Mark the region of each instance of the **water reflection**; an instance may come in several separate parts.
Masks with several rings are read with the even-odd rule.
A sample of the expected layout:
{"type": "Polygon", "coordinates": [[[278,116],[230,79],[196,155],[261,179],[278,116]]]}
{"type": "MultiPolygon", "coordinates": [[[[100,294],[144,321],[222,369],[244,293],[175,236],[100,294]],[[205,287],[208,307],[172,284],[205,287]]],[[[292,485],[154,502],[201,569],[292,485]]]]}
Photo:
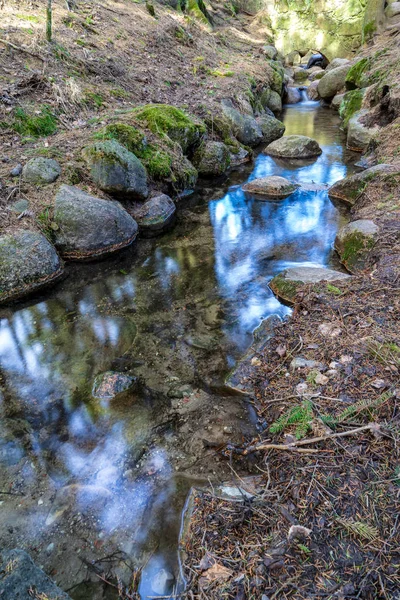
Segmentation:
{"type": "MultiPolygon", "coordinates": [[[[206,194],[175,230],[158,240],[143,242],[137,253],[122,254],[106,267],[74,266],[73,274],[44,301],[12,311],[3,311],[0,321],[0,429],[1,489],[18,490],[25,494],[26,510],[20,513],[10,497],[0,527],[0,540],[5,546],[20,543],[8,533],[7,522],[14,521],[23,533],[26,547],[40,547],[40,563],[58,571],[57,579],[64,588],[75,586],[83,537],[85,553],[93,559],[106,555],[103,545],[123,553],[117,569],[126,577],[126,565],[136,566],[152,553],[141,582],[141,596],[169,594],[179,569],[175,555],[180,510],[191,481],[174,474],[204,455],[203,436],[211,435],[207,419],[212,410],[221,414],[223,399],[208,391],[223,382],[226,372],[251,341],[251,333],[265,316],[289,312],[271,293],[267,282],[281,269],[295,264],[326,265],[331,261],[331,246],[341,217],[324,192],[299,190],[283,202],[266,202],[243,193],[239,185],[232,185],[226,192],[206,194]],[[108,402],[91,397],[94,377],[108,370],[126,371],[142,378],[140,387],[108,402]],[[51,557],[45,550],[50,540],[62,537],[69,534],[67,546],[51,557]],[[198,410],[198,421],[191,425],[191,412],[185,413],[176,398],[198,410]],[[37,489],[44,495],[43,507],[37,503],[37,489]],[[208,202],[211,194],[219,197],[208,202]]],[[[232,175],[232,182],[275,174],[298,182],[331,184],[345,176],[347,157],[335,115],[309,102],[288,108],[285,115],[287,134],[299,133],[315,137],[323,147],[323,155],[312,162],[277,161],[260,153],[253,168],[232,175]]],[[[210,475],[215,464],[205,465],[210,475]]]]}

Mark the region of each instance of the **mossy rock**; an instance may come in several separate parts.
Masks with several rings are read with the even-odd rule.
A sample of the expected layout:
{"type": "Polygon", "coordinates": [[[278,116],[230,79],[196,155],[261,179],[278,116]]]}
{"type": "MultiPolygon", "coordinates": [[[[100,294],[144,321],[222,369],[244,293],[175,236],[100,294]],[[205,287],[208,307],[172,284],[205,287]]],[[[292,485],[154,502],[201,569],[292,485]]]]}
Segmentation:
{"type": "Polygon", "coordinates": [[[267,61],[270,66],[272,70],[269,83],[271,89],[276,92],[280,95],[282,94],[284,78],[285,74],[285,70],[281,63],[277,61],[273,60],[269,60],[267,61]]]}
{"type": "Polygon", "coordinates": [[[147,174],[143,165],[137,157],[114,139],[101,142],[97,142],[85,148],[82,152],[82,154],[90,169],[91,176],[100,189],[112,195],[127,199],[144,199],[148,197],[147,174]]]}
{"type": "Polygon", "coordinates": [[[280,114],[282,111],[282,99],[280,94],[273,90],[270,90],[269,97],[268,95],[268,99],[266,102],[266,107],[275,114],[280,114]]]}
{"type": "Polygon", "coordinates": [[[270,115],[263,115],[257,118],[257,122],[262,130],[263,138],[263,143],[269,144],[283,136],[285,131],[285,125],[281,121],[270,115]]]}
{"type": "Polygon", "coordinates": [[[361,110],[354,113],[352,117],[348,120],[347,135],[347,148],[353,151],[362,152],[366,150],[374,135],[378,131],[377,127],[370,128],[363,123],[363,119],[368,115],[368,110],[361,110]]]}
{"type": "Polygon", "coordinates": [[[196,151],[193,158],[193,163],[200,175],[207,177],[218,176],[223,174],[229,168],[231,161],[229,148],[224,143],[216,141],[207,141],[200,146],[196,151]]]}
{"type": "Polygon", "coordinates": [[[294,304],[299,288],[305,285],[315,285],[323,281],[333,282],[350,278],[348,274],[321,267],[299,267],[301,266],[287,269],[275,276],[271,281],[269,286],[275,295],[283,301],[289,304],[294,304]]]}
{"type": "Polygon", "coordinates": [[[386,164],[379,164],[364,171],[343,179],[337,182],[329,188],[328,192],[329,198],[340,200],[351,206],[355,204],[357,200],[367,187],[369,182],[382,175],[387,174],[394,174],[399,172],[395,166],[386,164]]]}
{"type": "Polygon", "coordinates": [[[371,250],[375,244],[379,233],[379,228],[372,220],[357,220],[346,225],[339,230],[335,240],[335,248],[339,255],[341,263],[352,273],[356,273],[365,269],[371,250]]]}
{"type": "Polygon", "coordinates": [[[38,157],[30,160],[24,167],[22,173],[22,177],[23,181],[36,185],[43,185],[53,183],[61,175],[61,168],[58,162],[53,159],[42,157],[38,157]]]}
{"type": "Polygon", "coordinates": [[[346,77],[345,82],[346,88],[349,90],[353,90],[359,88],[367,87],[368,85],[369,78],[367,74],[370,68],[370,58],[363,58],[355,63],[349,70],[346,77]]]}
{"type": "Polygon", "coordinates": [[[160,136],[166,135],[172,140],[179,143],[184,153],[185,154],[199,145],[206,131],[206,126],[202,121],[171,105],[157,104],[151,104],[136,108],[132,112],[133,118],[154,133],[160,136]]]}
{"type": "Polygon", "coordinates": [[[63,264],[53,246],[41,233],[25,230],[19,230],[13,233],[0,236],[0,304],[21,298],[44,287],[53,283],[62,276],[64,271],[63,264]]]}
{"type": "Polygon", "coordinates": [[[244,185],[242,189],[246,192],[260,196],[265,197],[265,199],[281,199],[289,196],[298,189],[299,185],[291,182],[283,177],[275,176],[269,176],[267,177],[255,179],[244,185]]]}
{"type": "Polygon", "coordinates": [[[137,223],[138,223],[140,235],[144,237],[153,237],[160,234],[168,228],[171,224],[173,222],[176,210],[176,206],[170,197],[164,194],[152,198],[146,202],[141,206],[137,207],[132,213],[137,223]]]}
{"type": "Polygon", "coordinates": [[[255,118],[250,115],[240,113],[234,106],[231,100],[223,100],[221,104],[224,115],[229,122],[234,135],[243,145],[251,147],[255,147],[261,143],[263,138],[263,133],[255,118]]]}
{"type": "Polygon", "coordinates": [[[357,112],[361,109],[364,94],[364,90],[356,89],[345,93],[339,107],[339,114],[343,122],[344,129],[347,129],[349,121],[353,116],[357,112]]]}

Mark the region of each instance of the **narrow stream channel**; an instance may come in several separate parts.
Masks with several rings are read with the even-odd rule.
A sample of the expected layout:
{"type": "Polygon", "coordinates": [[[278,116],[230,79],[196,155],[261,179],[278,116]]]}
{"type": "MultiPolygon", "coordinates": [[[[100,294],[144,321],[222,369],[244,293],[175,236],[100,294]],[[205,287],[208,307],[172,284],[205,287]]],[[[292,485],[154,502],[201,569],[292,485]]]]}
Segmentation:
{"type": "Polygon", "coordinates": [[[112,588],[103,596],[103,582],[94,576],[92,583],[84,583],[87,561],[97,560],[104,573],[108,566],[125,579],[130,567],[145,563],[140,590],[142,598],[168,593],[174,581],[165,574],[178,575],[177,542],[182,508],[190,485],[229,477],[229,467],[216,458],[211,445],[254,434],[257,421],[243,399],[229,394],[224,387],[225,376],[250,344],[253,330],[270,314],[287,315],[290,310],[278,302],[267,286],[272,276],[288,266],[336,266],[332,246],[337,229],[346,218],[330,202],[325,188],[308,192],[301,188],[285,201],[267,202],[244,194],[239,186],[249,179],[275,174],[303,184],[333,184],[351,169],[355,156],[346,150],[338,116],[332,111],[307,100],[285,108],[286,134],[303,134],[317,139],[324,152],[317,160],[299,162],[273,159],[260,153],[252,165],[241,167],[222,182],[204,184],[194,196],[183,201],[176,228],[159,239],[140,242],[139,246],[100,264],[69,266],[69,277],[48,294],[0,312],[0,491],[0,542],[3,547],[23,547],[75,599],[114,598],[112,588]],[[96,400],[91,393],[95,376],[110,370],[132,372],[141,379],[138,388],[114,400],[96,400]]]}

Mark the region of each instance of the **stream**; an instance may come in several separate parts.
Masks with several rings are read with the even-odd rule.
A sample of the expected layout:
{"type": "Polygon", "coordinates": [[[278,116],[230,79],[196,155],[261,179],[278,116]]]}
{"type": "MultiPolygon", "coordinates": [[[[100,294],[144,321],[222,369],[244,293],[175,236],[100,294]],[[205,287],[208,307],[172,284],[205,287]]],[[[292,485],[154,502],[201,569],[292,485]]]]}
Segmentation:
{"type": "Polygon", "coordinates": [[[277,174],[299,183],[332,184],[353,170],[354,154],[346,150],[338,115],[316,102],[305,101],[285,107],[286,134],[303,134],[317,139],[324,152],[318,159],[309,161],[278,160],[259,153],[253,164],[240,167],[226,179],[203,183],[193,196],[181,200],[177,226],[160,238],[140,241],[137,246],[98,264],[68,265],[69,277],[51,291],[11,308],[0,309],[0,541],[2,547],[22,547],[74,599],[118,598],[116,589],[105,584],[97,574],[112,573],[127,582],[133,569],[143,566],[140,584],[141,598],[169,594],[180,574],[177,547],[182,511],[189,487],[230,478],[228,462],[218,457],[212,447],[231,441],[238,443],[251,438],[262,425],[243,397],[234,394],[224,385],[225,377],[252,342],[252,331],[272,313],[284,318],[291,311],[274,297],[267,284],[276,273],[291,265],[339,267],[331,248],[338,228],[347,218],[330,202],[326,190],[305,191],[300,188],[286,200],[270,202],[244,194],[240,186],[250,179],[277,174]],[[137,387],[112,399],[95,399],[91,393],[95,377],[107,371],[126,372],[139,378],[137,387]]]}

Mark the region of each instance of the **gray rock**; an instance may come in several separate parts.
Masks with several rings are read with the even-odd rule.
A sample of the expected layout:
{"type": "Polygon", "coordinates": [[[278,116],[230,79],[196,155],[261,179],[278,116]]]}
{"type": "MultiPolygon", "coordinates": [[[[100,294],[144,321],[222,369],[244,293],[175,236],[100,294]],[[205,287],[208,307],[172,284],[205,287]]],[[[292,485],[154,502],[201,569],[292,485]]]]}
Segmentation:
{"type": "Polygon", "coordinates": [[[196,151],[193,158],[193,164],[197,169],[199,174],[206,177],[222,175],[229,167],[231,162],[229,149],[227,147],[224,143],[216,141],[205,141],[196,151]]]}
{"type": "Polygon", "coordinates": [[[230,100],[224,100],[222,103],[222,109],[225,115],[231,124],[234,135],[242,144],[252,147],[254,147],[260,144],[263,138],[262,130],[261,129],[255,118],[248,115],[243,115],[235,108],[230,100]]]}
{"type": "Polygon", "coordinates": [[[114,398],[119,394],[132,388],[137,385],[137,378],[129,376],[125,374],[117,372],[109,371],[110,372],[105,372],[99,375],[95,378],[92,390],[92,397],[103,400],[110,400],[114,398]]]}
{"type": "Polygon", "coordinates": [[[328,193],[329,197],[333,199],[338,199],[350,205],[354,205],[358,198],[365,189],[368,183],[377,177],[386,174],[395,173],[399,173],[399,168],[394,165],[384,164],[380,164],[369,168],[364,171],[338,181],[334,185],[329,188],[328,193]]]}
{"type": "Polygon", "coordinates": [[[393,2],[386,7],[385,12],[387,18],[391,18],[400,14],[400,2],[393,2]]]}
{"type": "Polygon", "coordinates": [[[318,81],[312,81],[308,87],[307,88],[307,95],[310,100],[315,101],[319,100],[320,98],[318,91],[318,81]]]}
{"type": "Polygon", "coordinates": [[[289,66],[299,65],[301,61],[301,57],[299,53],[295,50],[286,55],[285,59],[285,63],[288,67],[289,66]]]}
{"type": "Polygon", "coordinates": [[[170,197],[164,194],[152,198],[143,205],[133,211],[133,215],[139,227],[139,233],[145,237],[152,237],[163,232],[171,223],[173,221],[176,210],[176,206],[170,197]]]}
{"type": "Polygon", "coordinates": [[[378,132],[378,127],[370,128],[367,127],[361,122],[362,118],[368,114],[368,110],[360,110],[351,117],[348,123],[347,146],[350,150],[361,152],[365,150],[372,139],[374,134],[378,132]]]}
{"type": "Polygon", "coordinates": [[[340,260],[351,273],[355,273],[364,269],[371,250],[375,244],[379,233],[379,227],[371,220],[356,220],[342,227],[339,231],[335,240],[335,248],[339,254],[340,260]]]}
{"type": "Polygon", "coordinates": [[[295,300],[298,288],[306,284],[316,284],[322,282],[340,281],[350,278],[348,274],[321,267],[302,267],[298,267],[290,268],[283,271],[274,277],[269,284],[271,289],[277,297],[291,305],[295,300]]]}
{"type": "Polygon", "coordinates": [[[313,360],[309,360],[301,357],[297,357],[292,360],[290,364],[290,368],[294,370],[300,368],[319,368],[317,369],[323,368],[324,365],[321,363],[313,360]]]}
{"type": "Polygon", "coordinates": [[[310,81],[314,81],[319,80],[325,75],[325,71],[322,69],[313,69],[311,73],[309,74],[308,78],[310,81]]]}
{"type": "Polygon", "coordinates": [[[230,154],[231,162],[231,167],[240,165],[249,162],[251,159],[250,152],[241,146],[236,154],[232,153],[230,154]]]}
{"type": "Polygon", "coordinates": [[[351,63],[335,68],[325,73],[325,75],[319,80],[318,91],[322,99],[328,100],[332,98],[345,87],[345,83],[347,74],[351,67],[351,63]]]}
{"type": "Polygon", "coordinates": [[[144,200],[148,196],[147,177],[146,170],[138,158],[123,146],[114,140],[108,140],[103,142],[98,142],[84,149],[82,154],[88,165],[93,179],[100,189],[112,195],[119,196],[123,198],[144,200]]]}
{"type": "Polygon", "coordinates": [[[285,178],[277,176],[271,176],[263,178],[255,179],[243,186],[243,191],[254,194],[264,196],[268,199],[285,198],[292,194],[299,186],[298,184],[294,184],[285,178]]]}
{"type": "Polygon", "coordinates": [[[160,569],[155,575],[151,583],[151,587],[153,592],[160,595],[165,596],[170,594],[172,590],[172,586],[175,580],[174,576],[169,572],[165,569],[160,569]]]}
{"type": "Polygon", "coordinates": [[[53,183],[61,175],[61,168],[58,162],[52,159],[42,157],[38,157],[30,160],[24,167],[22,173],[22,177],[25,182],[37,185],[43,185],[53,183]]]}
{"type": "Polygon", "coordinates": [[[331,106],[334,110],[339,111],[340,105],[345,95],[344,93],[342,94],[336,94],[332,100],[331,105],[331,106]]]}
{"type": "Polygon", "coordinates": [[[322,151],[316,140],[305,136],[297,135],[288,135],[290,136],[285,136],[271,143],[263,152],[271,156],[286,158],[299,159],[315,157],[320,155],[322,151]]]}
{"type": "Polygon", "coordinates": [[[295,104],[301,101],[301,94],[298,88],[296,87],[289,86],[287,89],[286,98],[286,103],[289,104],[295,104]]]}
{"type": "Polygon", "coordinates": [[[263,51],[267,58],[273,60],[274,60],[277,58],[278,52],[276,48],[274,46],[270,45],[265,45],[267,46],[263,46],[263,51]]]}
{"type": "Polygon", "coordinates": [[[138,228],[137,224],[118,202],[100,199],[92,196],[75,187],[62,185],[56,196],[55,203],[54,220],[59,229],[55,232],[55,245],[65,259],[80,260],[95,258],[113,252],[130,245],[136,238],[138,233],[138,228]]]}
{"type": "Polygon", "coordinates": [[[280,114],[282,111],[282,100],[280,94],[273,90],[270,90],[270,92],[268,98],[266,102],[266,106],[275,114],[280,114]]]}
{"type": "Polygon", "coordinates": [[[71,598],[64,592],[38,567],[34,563],[29,555],[24,551],[20,549],[12,549],[1,552],[1,563],[0,570],[2,574],[0,581],[0,596],[2,600],[32,600],[33,597],[39,598],[43,598],[62,600],[71,600],[71,598]],[[34,590],[34,594],[32,597],[32,590],[34,590]]]}
{"type": "Polygon", "coordinates": [[[20,176],[23,170],[23,168],[21,164],[17,164],[10,172],[10,176],[12,177],[16,177],[20,176]]]}
{"type": "Polygon", "coordinates": [[[55,249],[42,233],[24,230],[19,230],[13,233],[0,236],[0,304],[9,301],[18,299],[41,288],[54,282],[63,275],[63,264],[55,249]]]}
{"type": "Polygon", "coordinates": [[[348,65],[350,65],[350,60],[345,58],[334,58],[329,64],[326,68],[326,72],[332,71],[334,69],[348,65]]]}
{"type": "Polygon", "coordinates": [[[285,125],[281,121],[277,119],[273,116],[267,115],[263,115],[257,118],[257,122],[260,127],[262,131],[263,138],[262,142],[269,144],[283,136],[285,129],[285,125]]]}
{"type": "Polygon", "coordinates": [[[15,213],[20,214],[28,210],[29,206],[29,201],[25,199],[21,199],[14,202],[8,207],[10,211],[15,213]]]}

